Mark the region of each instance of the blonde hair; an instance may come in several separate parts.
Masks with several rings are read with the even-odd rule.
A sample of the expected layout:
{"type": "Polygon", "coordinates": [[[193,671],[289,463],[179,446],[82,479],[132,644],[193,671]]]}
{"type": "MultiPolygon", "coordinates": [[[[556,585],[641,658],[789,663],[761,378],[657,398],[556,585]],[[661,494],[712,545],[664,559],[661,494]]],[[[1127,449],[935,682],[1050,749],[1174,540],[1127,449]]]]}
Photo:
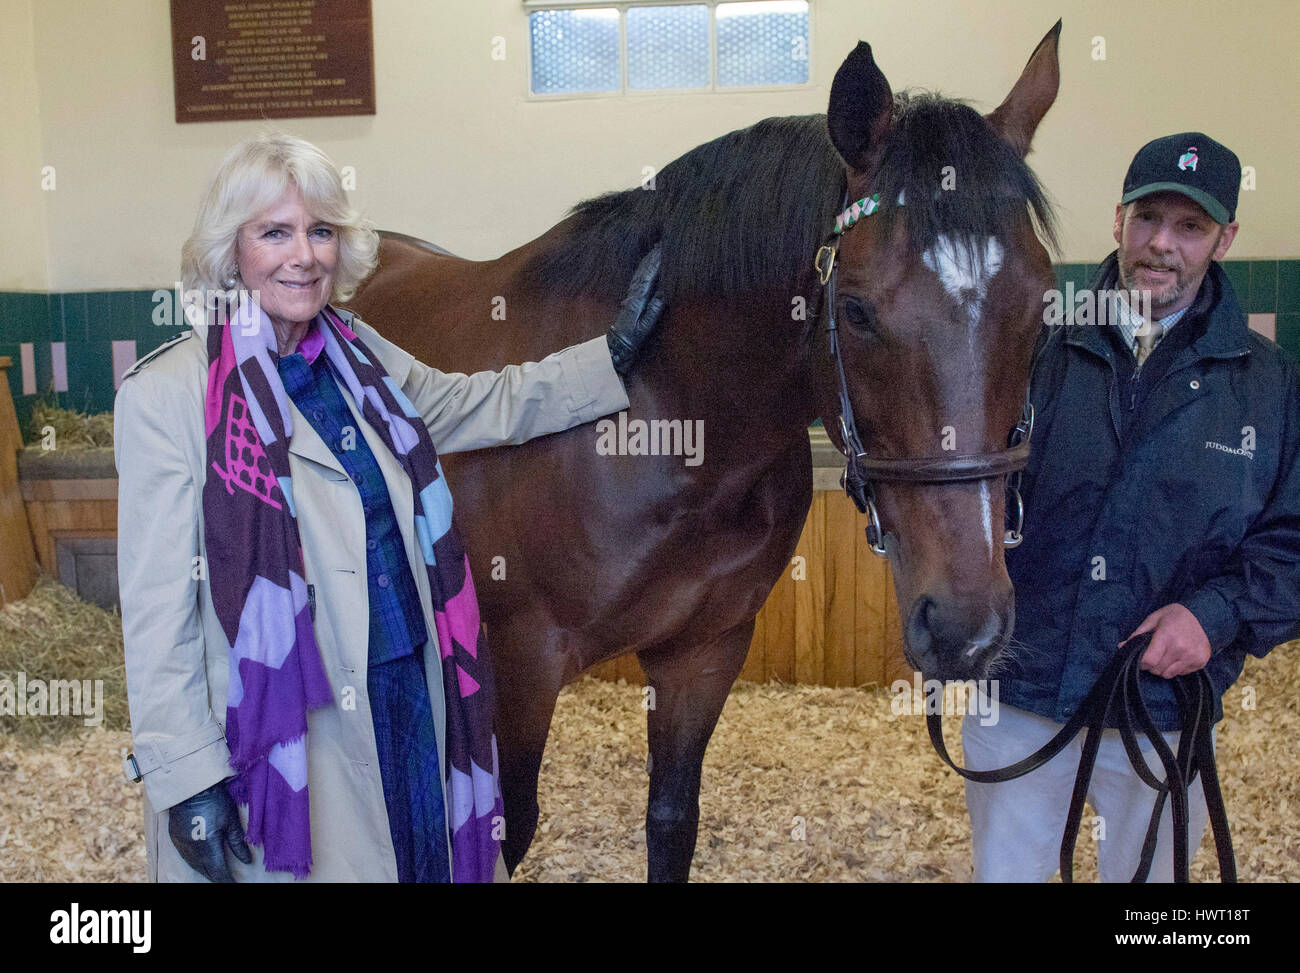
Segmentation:
{"type": "Polygon", "coordinates": [[[181,281],[186,292],[216,293],[226,291],[237,270],[237,241],[240,228],[260,212],[277,202],[291,185],[298,187],[311,216],[335,226],[339,237],[339,258],[332,282],[331,303],[347,301],[376,267],[379,239],[372,224],[351,207],[334,164],[319,148],[304,140],[282,132],[265,132],[237,144],[226,154],[201,201],[192,232],[182,248],[181,281]]]}

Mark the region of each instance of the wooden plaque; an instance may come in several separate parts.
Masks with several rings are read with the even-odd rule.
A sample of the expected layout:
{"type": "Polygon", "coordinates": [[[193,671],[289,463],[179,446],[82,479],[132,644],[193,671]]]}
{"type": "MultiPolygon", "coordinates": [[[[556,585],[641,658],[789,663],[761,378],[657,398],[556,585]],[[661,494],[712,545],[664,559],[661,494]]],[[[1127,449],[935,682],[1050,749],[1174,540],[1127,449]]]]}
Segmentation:
{"type": "Polygon", "coordinates": [[[372,13],[370,0],[170,0],[176,122],[191,122],[375,114],[372,13]]]}

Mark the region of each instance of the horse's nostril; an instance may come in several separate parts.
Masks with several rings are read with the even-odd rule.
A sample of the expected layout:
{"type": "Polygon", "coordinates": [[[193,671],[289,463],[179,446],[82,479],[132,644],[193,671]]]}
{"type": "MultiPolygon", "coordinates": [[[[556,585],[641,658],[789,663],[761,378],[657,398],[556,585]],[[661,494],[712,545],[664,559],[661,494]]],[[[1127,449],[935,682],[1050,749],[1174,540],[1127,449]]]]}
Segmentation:
{"type": "Polygon", "coordinates": [[[915,601],[908,617],[905,635],[908,645],[919,655],[923,656],[929,654],[933,633],[931,627],[933,611],[935,607],[934,599],[924,594],[915,601]]]}
{"type": "Polygon", "coordinates": [[[924,594],[914,601],[905,625],[905,640],[914,657],[933,669],[936,674],[946,673],[955,678],[965,678],[962,674],[984,666],[997,654],[1005,639],[1010,619],[999,610],[970,611],[957,604],[941,601],[924,594]]]}
{"type": "Polygon", "coordinates": [[[1001,615],[995,612],[990,612],[980,630],[974,634],[966,646],[965,656],[972,657],[991,647],[1000,641],[1005,623],[1001,615]]]}

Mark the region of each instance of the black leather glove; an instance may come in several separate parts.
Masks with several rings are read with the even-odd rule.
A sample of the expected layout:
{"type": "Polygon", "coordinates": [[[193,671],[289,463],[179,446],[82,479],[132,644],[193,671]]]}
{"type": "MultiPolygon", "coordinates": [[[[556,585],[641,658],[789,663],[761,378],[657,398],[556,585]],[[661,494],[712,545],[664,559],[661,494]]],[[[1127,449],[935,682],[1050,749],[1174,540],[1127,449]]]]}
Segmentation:
{"type": "Polygon", "coordinates": [[[169,815],[169,834],[174,845],[184,861],[214,883],[231,883],[235,881],[225,857],[226,847],[244,864],[252,864],[252,853],[247,844],[237,805],[223,781],[170,808],[169,815]],[[194,838],[197,829],[204,838],[194,838]],[[202,818],[202,829],[197,820],[202,818]]]}
{"type": "Polygon", "coordinates": [[[655,330],[666,304],[657,287],[660,262],[660,250],[657,244],[639,263],[615,320],[607,334],[607,338],[614,367],[620,375],[626,375],[630,370],[642,345],[655,330]]]}

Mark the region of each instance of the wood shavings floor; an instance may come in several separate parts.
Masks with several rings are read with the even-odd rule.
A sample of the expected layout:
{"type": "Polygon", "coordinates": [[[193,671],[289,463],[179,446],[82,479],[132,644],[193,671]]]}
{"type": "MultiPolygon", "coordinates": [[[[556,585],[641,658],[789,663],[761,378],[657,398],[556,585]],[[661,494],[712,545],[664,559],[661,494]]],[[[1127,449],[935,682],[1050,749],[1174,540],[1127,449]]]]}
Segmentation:
{"type": "MultiPolygon", "coordinates": [[[[943,766],[930,748],[922,716],[893,716],[888,691],[739,684],[730,696],[706,757],[701,798],[701,825],[692,875],[695,881],[968,881],[970,876],[969,832],[960,778],[943,766]]],[[[640,687],[585,679],[561,695],[542,772],[540,829],[514,881],[643,881],[645,873],[646,730],[640,687]]],[[[119,758],[128,734],[93,729],[56,744],[26,744],[0,737],[0,881],[142,881],[145,875],[139,789],[121,778],[119,758]]],[[[1217,746],[1241,881],[1300,881],[1300,782],[1300,643],[1292,643],[1262,660],[1248,659],[1244,676],[1227,696],[1217,746]],[[1241,708],[1243,686],[1255,692],[1255,710],[1241,708]]],[[[1096,881],[1095,846],[1084,832],[1076,856],[1076,881],[1096,881]]],[[[1191,870],[1194,881],[1218,881],[1209,830],[1191,870]]],[[[950,718],[946,732],[955,758],[960,759],[958,719],[950,718]]]]}

